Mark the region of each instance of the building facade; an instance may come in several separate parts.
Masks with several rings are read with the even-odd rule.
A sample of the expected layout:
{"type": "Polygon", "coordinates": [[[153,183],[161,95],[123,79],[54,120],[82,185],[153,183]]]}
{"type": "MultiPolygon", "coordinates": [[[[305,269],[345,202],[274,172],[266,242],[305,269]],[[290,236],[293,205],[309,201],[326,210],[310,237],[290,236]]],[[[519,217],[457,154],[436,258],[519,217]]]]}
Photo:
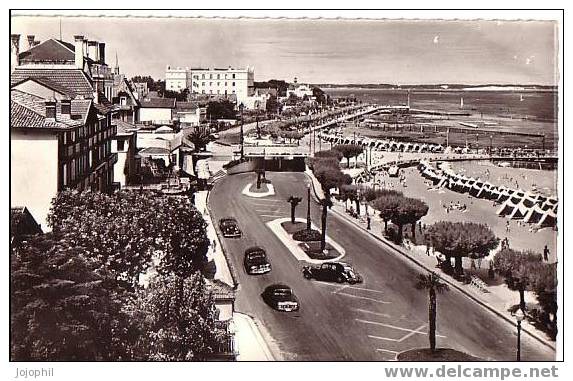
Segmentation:
{"type": "Polygon", "coordinates": [[[16,90],[11,90],[11,127],[11,155],[10,159],[11,171],[11,204],[16,205],[26,205],[32,214],[42,226],[47,226],[47,217],[52,199],[60,191],[67,188],[82,190],[87,189],[104,192],[111,192],[113,180],[113,167],[117,158],[111,151],[111,142],[117,128],[111,124],[111,115],[101,115],[92,100],[79,99],[58,101],[45,99],[16,90]]]}
{"type": "Polygon", "coordinates": [[[191,86],[191,73],[189,68],[185,68],[177,67],[173,68],[168,65],[166,69],[165,80],[165,86],[166,90],[171,91],[180,92],[185,89],[189,89],[191,86]]]}
{"type": "Polygon", "coordinates": [[[215,68],[213,69],[191,69],[191,94],[204,94],[225,96],[228,95],[235,95],[237,100],[237,104],[245,103],[246,98],[254,95],[254,69],[250,68],[242,69],[237,69],[230,67],[226,69],[215,68]]]}
{"type": "Polygon", "coordinates": [[[111,149],[112,153],[117,155],[117,161],[114,167],[114,174],[113,178],[118,187],[122,188],[136,180],[139,173],[136,159],[137,147],[137,129],[134,125],[118,120],[114,120],[117,130],[116,135],[112,137],[111,149]]]}
{"type": "Polygon", "coordinates": [[[173,114],[175,107],[176,100],[173,98],[153,98],[151,99],[142,101],[140,104],[138,122],[146,124],[161,125],[173,125],[173,114]]]}

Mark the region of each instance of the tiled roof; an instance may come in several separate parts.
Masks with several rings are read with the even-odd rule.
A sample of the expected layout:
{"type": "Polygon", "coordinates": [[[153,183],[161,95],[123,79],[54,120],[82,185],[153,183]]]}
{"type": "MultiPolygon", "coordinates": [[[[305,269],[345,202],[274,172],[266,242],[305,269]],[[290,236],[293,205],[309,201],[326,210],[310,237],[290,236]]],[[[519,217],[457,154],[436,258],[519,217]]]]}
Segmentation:
{"type": "Polygon", "coordinates": [[[170,151],[168,149],[160,147],[145,147],[137,153],[141,156],[156,155],[170,155],[170,151]]]}
{"type": "Polygon", "coordinates": [[[210,280],[206,280],[206,284],[207,288],[212,292],[213,297],[215,301],[234,300],[235,298],[235,292],[233,287],[217,279],[210,280]]]}
{"type": "Polygon", "coordinates": [[[114,105],[110,102],[102,92],[98,92],[98,103],[94,103],[94,105],[99,112],[103,115],[105,115],[114,109],[114,105]]]}
{"type": "Polygon", "coordinates": [[[178,102],[180,101],[176,102],[176,107],[177,111],[191,111],[196,110],[199,106],[198,102],[178,102]]]}
{"type": "Polygon", "coordinates": [[[45,100],[39,97],[16,90],[11,90],[10,124],[12,128],[48,128],[65,129],[84,125],[90,108],[91,100],[71,100],[71,116],[61,114],[61,103],[58,102],[56,106],[56,116],[55,120],[46,119],[45,100]]]}
{"type": "Polygon", "coordinates": [[[174,98],[150,98],[152,99],[142,101],[141,103],[141,107],[144,108],[175,108],[176,99],[174,98]]]}
{"type": "Polygon", "coordinates": [[[12,85],[13,87],[18,85],[27,81],[34,81],[59,93],[67,96],[71,98],[75,98],[77,94],[72,90],[62,86],[46,77],[35,77],[31,78],[27,78],[19,82],[12,85]]]}
{"type": "Polygon", "coordinates": [[[114,119],[111,123],[117,126],[117,134],[129,135],[131,134],[138,129],[136,125],[128,122],[123,121],[119,119],[114,119]]]}
{"type": "Polygon", "coordinates": [[[44,78],[76,94],[89,98],[93,98],[93,88],[90,82],[87,78],[84,72],[80,69],[75,68],[65,69],[50,69],[30,68],[18,67],[11,73],[11,86],[12,86],[21,82],[28,78],[44,78]]]}
{"type": "Polygon", "coordinates": [[[19,236],[21,235],[42,233],[42,230],[26,207],[16,206],[10,208],[10,228],[12,236],[19,236]]]}
{"type": "Polygon", "coordinates": [[[74,47],[60,41],[53,39],[48,39],[40,44],[24,52],[20,53],[19,58],[22,63],[47,61],[54,62],[54,61],[61,62],[74,62],[75,60],[74,47]]]}

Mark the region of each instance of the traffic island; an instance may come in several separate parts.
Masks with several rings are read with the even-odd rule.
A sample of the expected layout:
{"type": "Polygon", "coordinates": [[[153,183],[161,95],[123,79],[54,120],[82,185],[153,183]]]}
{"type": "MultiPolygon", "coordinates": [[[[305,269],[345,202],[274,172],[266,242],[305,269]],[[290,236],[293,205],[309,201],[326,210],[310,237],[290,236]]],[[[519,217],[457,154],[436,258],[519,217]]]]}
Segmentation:
{"type": "Polygon", "coordinates": [[[293,224],[289,218],[280,218],[266,223],[271,230],[298,260],[316,264],[332,261],[340,260],[345,254],[345,249],[327,235],[326,238],[326,245],[325,250],[321,250],[320,245],[320,232],[317,227],[312,224],[310,230],[306,230],[306,220],[298,217],[293,224]]]}
{"type": "Polygon", "coordinates": [[[275,195],[274,186],[269,183],[261,183],[260,189],[257,189],[255,184],[250,183],[245,186],[242,192],[243,195],[250,197],[259,198],[271,196],[275,195]]]}
{"type": "Polygon", "coordinates": [[[437,348],[433,353],[430,348],[421,348],[419,349],[413,349],[399,353],[396,358],[399,361],[413,361],[420,362],[418,361],[441,362],[453,361],[460,362],[467,362],[484,361],[484,360],[450,348],[437,348]]]}

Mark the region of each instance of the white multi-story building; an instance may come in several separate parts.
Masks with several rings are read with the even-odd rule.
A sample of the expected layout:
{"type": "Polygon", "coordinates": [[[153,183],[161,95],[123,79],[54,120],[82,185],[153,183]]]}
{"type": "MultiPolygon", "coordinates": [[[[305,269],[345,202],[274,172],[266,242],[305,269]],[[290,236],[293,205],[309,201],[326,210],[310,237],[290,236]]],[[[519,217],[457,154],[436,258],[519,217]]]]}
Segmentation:
{"type": "Polygon", "coordinates": [[[166,90],[178,92],[191,87],[191,72],[188,67],[184,68],[179,67],[173,68],[167,65],[166,71],[165,84],[166,90]]]}
{"type": "Polygon", "coordinates": [[[246,103],[246,98],[254,95],[254,69],[248,67],[245,69],[237,69],[231,67],[224,69],[217,68],[209,69],[191,69],[191,93],[198,94],[220,95],[224,96],[234,94],[237,100],[237,104],[246,103]]]}

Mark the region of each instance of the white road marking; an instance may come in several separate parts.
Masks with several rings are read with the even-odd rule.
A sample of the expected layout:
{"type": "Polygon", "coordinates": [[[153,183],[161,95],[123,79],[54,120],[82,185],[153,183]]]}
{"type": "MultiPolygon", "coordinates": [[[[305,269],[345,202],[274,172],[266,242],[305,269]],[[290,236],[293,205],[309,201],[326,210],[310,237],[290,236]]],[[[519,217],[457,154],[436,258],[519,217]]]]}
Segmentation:
{"type": "Polygon", "coordinates": [[[397,342],[399,341],[396,339],[389,338],[377,336],[371,335],[367,335],[367,337],[375,339],[390,341],[397,342]]]}
{"type": "MultiPolygon", "coordinates": [[[[403,337],[399,340],[400,342],[403,341],[417,333],[422,334],[427,334],[426,332],[420,331],[422,329],[426,327],[426,324],[423,324],[414,331],[411,332],[403,337]]],[[[436,336],[438,336],[437,334],[436,336]]]]}
{"type": "Polygon", "coordinates": [[[337,295],[341,295],[355,298],[360,299],[367,300],[383,304],[390,304],[390,302],[385,301],[367,297],[350,294],[341,292],[338,292],[337,295]]]}
{"type": "MultiPolygon", "coordinates": [[[[346,287],[350,289],[373,292],[382,294],[383,293],[385,292],[381,291],[362,287],[358,287],[353,285],[347,285],[346,287]]],[[[316,281],[315,283],[329,286],[334,287],[338,287],[338,284],[335,284],[322,281],[316,281]]]]}
{"type": "Polygon", "coordinates": [[[265,217],[270,217],[274,218],[281,217],[281,215],[280,214],[276,215],[278,214],[269,215],[265,214],[261,214],[258,216],[265,217]]]}
{"type": "Polygon", "coordinates": [[[385,352],[390,353],[396,355],[400,353],[400,352],[389,350],[381,348],[377,348],[376,351],[385,352]]]}
{"type": "Polygon", "coordinates": [[[340,287],[336,290],[331,293],[336,294],[337,294],[341,291],[349,287],[347,284],[346,286],[342,286],[340,287]]]}
{"type": "Polygon", "coordinates": [[[374,315],[389,318],[391,318],[392,317],[388,314],[376,312],[371,311],[363,309],[358,309],[354,308],[351,310],[354,310],[358,312],[373,314],[374,315]]]}
{"type": "MultiPolygon", "coordinates": [[[[407,332],[409,333],[399,339],[391,339],[374,336],[368,335],[370,337],[378,338],[380,339],[400,342],[407,339],[415,334],[427,335],[427,332],[420,330],[426,327],[426,324],[424,324],[414,330],[383,323],[379,322],[371,321],[360,319],[355,319],[356,321],[368,324],[383,326],[401,331],[407,332]]],[[[436,334],[436,337],[444,338],[446,337],[442,335],[436,334]]]]}

